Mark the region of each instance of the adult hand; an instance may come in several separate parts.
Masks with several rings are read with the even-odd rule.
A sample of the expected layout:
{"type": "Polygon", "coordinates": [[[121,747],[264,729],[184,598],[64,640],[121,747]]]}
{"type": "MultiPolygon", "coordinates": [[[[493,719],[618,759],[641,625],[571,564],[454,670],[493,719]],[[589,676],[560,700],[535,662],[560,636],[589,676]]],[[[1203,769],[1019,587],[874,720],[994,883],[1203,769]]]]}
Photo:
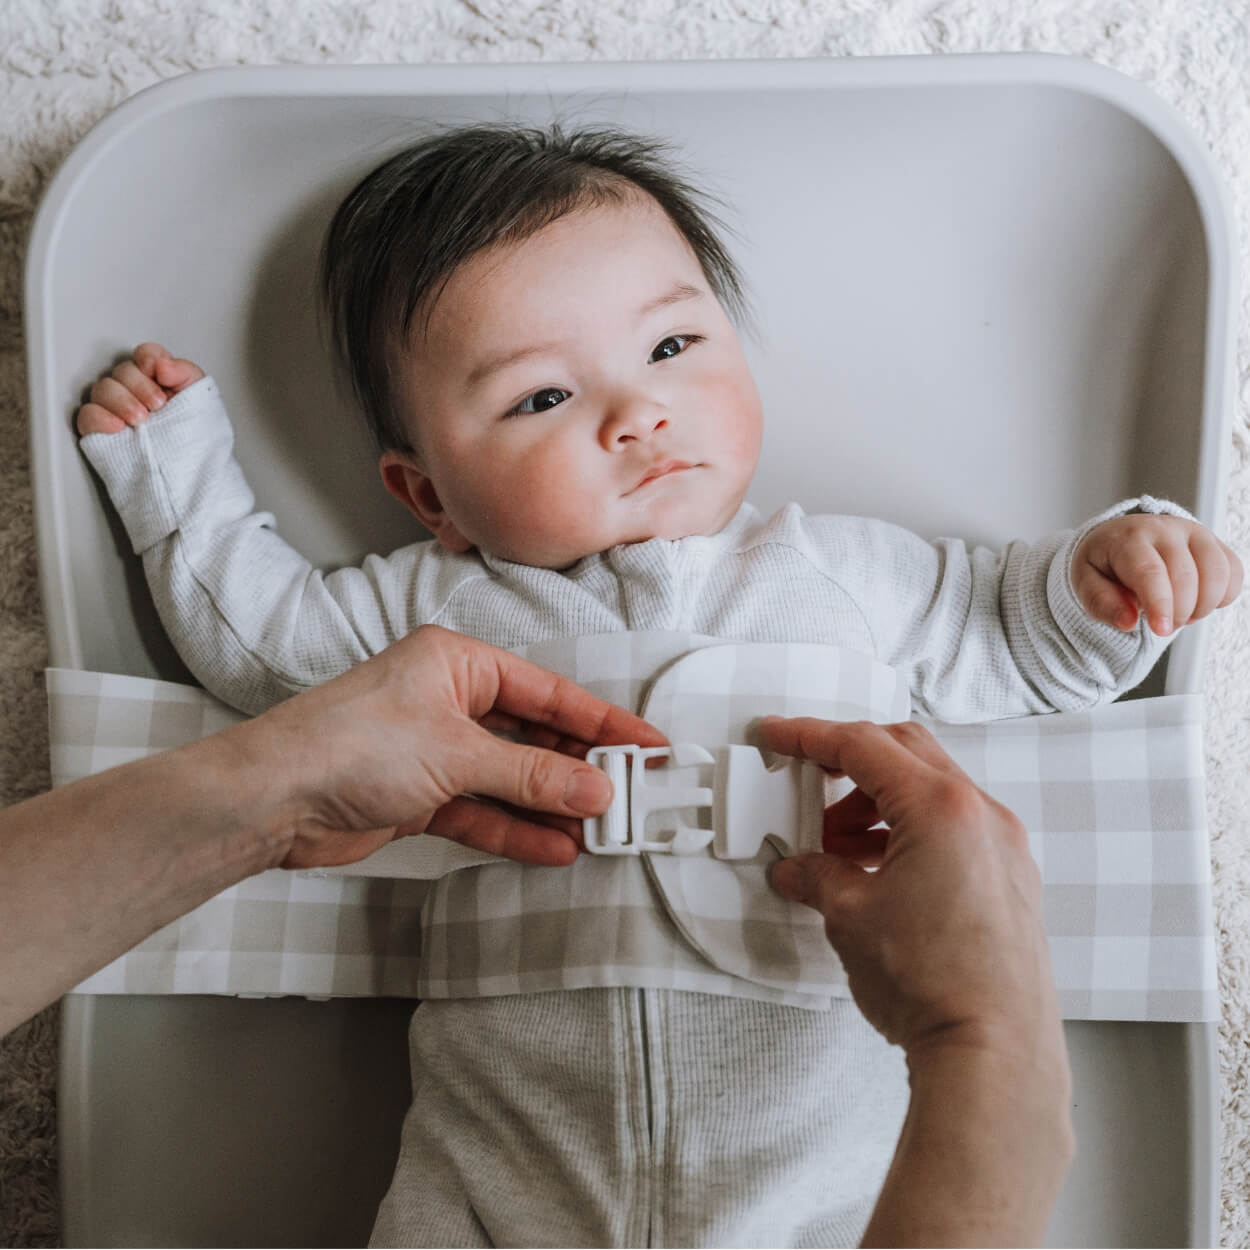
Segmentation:
{"type": "Polygon", "coordinates": [[[812,906],[824,914],[828,938],[842,959],[856,1002],[875,1028],[910,1052],[929,1038],[956,1030],[1033,1029],[1041,1012],[1054,1013],[1054,993],[1042,920],[1040,876],[1028,850],[1026,834],[1017,817],[974,785],[925,728],[914,723],[887,725],[768,718],[761,726],[762,741],[772,750],[816,761],[836,776],[848,776],[858,787],[825,812],[824,853],[793,857],[776,865],[771,881],[781,894],[812,906]]]}
{"type": "Polygon", "coordinates": [[[771,877],[775,889],[822,912],[827,935],[841,958],[855,999],[871,1024],[907,1052],[911,1094],[908,1113],[892,1163],[864,1237],[864,1245],[1039,1245],[1074,1151],[1069,1108],[1071,1081],[1042,922],[1040,876],[1028,852],[1026,834],[1014,815],[976,787],[922,726],[838,724],[808,719],[768,719],[760,732],[770,749],[816,761],[858,787],[825,811],[824,852],[778,862],[771,877]]]}
{"type": "Polygon", "coordinates": [[[230,886],[271,866],[301,867],[352,862],[397,836],[428,831],[495,853],[542,864],[568,864],[578,855],[579,817],[604,811],[612,795],[607,777],[578,758],[590,743],[664,744],[658,731],[561,678],[496,648],[442,629],[426,626],[349,672],[258,717],[185,746],[86,777],[0,811],[0,1035],[158,928],[230,886]],[[491,729],[511,731],[530,742],[505,742],[493,736],[491,729]],[[465,796],[478,793],[503,806],[465,796]]]}
{"type": "Polygon", "coordinates": [[[495,647],[444,629],[427,625],[327,685],[313,689],[234,729],[242,749],[271,769],[276,754],[297,768],[283,821],[291,836],[276,864],[294,868],[355,862],[394,838],[427,832],[515,860],[554,867],[574,862],[581,846],[581,818],[602,813],[611,801],[612,787],[605,774],[582,760],[589,745],[631,742],[651,746],[666,744],[664,736],[634,715],[597,699],[572,682],[495,647]],[[492,729],[519,735],[525,742],[501,740],[492,729]]]}

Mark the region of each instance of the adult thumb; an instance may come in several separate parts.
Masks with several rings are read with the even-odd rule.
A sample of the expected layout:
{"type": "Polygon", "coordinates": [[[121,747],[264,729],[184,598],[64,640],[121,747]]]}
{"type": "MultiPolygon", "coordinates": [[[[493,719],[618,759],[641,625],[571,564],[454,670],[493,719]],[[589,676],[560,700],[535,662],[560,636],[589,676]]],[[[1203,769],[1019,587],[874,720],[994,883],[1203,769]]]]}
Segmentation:
{"type": "Polygon", "coordinates": [[[611,782],[603,771],[583,761],[546,748],[503,741],[482,729],[475,739],[476,748],[466,788],[475,793],[504,801],[530,810],[566,816],[582,817],[598,815],[606,809],[612,798],[611,782]]]}
{"type": "Polygon", "coordinates": [[[863,868],[847,859],[827,853],[810,853],[786,858],[776,863],[769,874],[770,885],[786,899],[810,906],[826,915],[848,891],[858,887],[867,874],[863,868]]]}

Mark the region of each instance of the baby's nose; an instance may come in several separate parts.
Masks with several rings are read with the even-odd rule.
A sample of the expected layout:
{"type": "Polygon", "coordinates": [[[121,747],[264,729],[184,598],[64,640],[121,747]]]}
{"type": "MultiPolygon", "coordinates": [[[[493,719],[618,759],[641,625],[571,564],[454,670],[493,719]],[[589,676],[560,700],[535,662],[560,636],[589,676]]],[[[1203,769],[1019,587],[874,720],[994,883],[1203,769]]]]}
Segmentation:
{"type": "Polygon", "coordinates": [[[606,449],[615,450],[631,442],[646,439],[669,424],[668,410],[652,401],[640,398],[629,402],[615,405],[606,416],[601,428],[601,440],[606,449]]]}

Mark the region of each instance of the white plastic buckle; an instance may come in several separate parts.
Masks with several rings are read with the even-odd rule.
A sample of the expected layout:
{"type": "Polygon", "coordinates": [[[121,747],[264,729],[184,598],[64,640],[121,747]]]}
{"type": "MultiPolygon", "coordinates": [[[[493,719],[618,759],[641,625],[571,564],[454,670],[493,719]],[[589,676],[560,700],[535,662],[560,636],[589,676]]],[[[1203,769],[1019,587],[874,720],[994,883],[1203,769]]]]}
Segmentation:
{"type": "Polygon", "coordinates": [[[707,786],[676,786],[648,784],[646,760],[667,758],[675,768],[716,765],[714,756],[696,744],[681,744],[671,747],[643,748],[633,744],[591,748],[586,760],[606,771],[614,787],[613,803],[602,816],[583,820],[585,848],[592,853],[610,855],[638,855],[644,852],[690,854],[705,848],[713,839],[713,830],[674,822],[669,839],[655,840],[646,838],[647,817],[653,812],[676,809],[712,807],[714,792],[707,786]]]}
{"type": "Polygon", "coordinates": [[[824,804],[823,773],[795,759],[775,769],[766,768],[762,754],[753,747],[737,745],[720,748],[715,755],[697,744],[684,743],[662,748],[644,748],[634,745],[598,747],[590,749],[586,759],[606,772],[614,785],[614,802],[602,816],[583,820],[585,849],[603,855],[638,855],[644,852],[689,855],[711,846],[719,859],[753,859],[766,837],[778,838],[796,851],[806,839],[817,847],[824,804]],[[685,785],[655,784],[645,762],[652,759],[669,759],[670,769],[711,768],[711,776],[685,785]],[[711,829],[675,821],[668,827],[647,836],[647,818],[655,812],[710,808],[711,829]]]}

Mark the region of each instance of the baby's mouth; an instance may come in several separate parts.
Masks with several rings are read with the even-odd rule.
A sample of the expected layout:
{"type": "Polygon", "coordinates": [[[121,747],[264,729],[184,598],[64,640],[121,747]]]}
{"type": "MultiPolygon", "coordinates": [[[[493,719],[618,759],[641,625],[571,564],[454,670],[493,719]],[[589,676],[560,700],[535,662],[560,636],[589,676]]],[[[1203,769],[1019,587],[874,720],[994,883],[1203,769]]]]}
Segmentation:
{"type": "Polygon", "coordinates": [[[671,459],[655,463],[628,493],[632,493],[651,483],[669,475],[691,469],[697,466],[683,460],[671,459]]]}

